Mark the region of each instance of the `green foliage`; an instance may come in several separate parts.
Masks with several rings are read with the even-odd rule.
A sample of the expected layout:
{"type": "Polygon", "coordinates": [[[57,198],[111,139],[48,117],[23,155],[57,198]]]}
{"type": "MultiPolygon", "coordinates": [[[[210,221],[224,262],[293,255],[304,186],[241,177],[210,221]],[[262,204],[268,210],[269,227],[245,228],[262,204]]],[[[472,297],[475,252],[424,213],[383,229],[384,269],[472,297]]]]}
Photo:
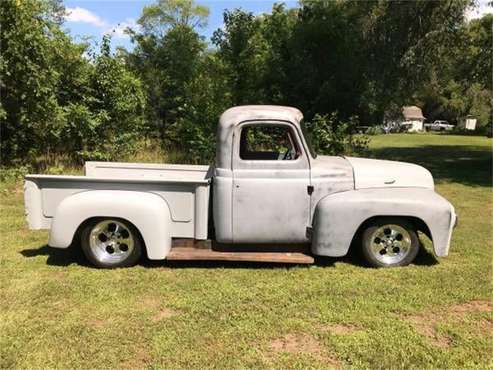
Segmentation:
{"type": "Polygon", "coordinates": [[[493,49],[491,46],[491,41],[493,37],[493,14],[487,14],[481,18],[473,20],[462,27],[462,38],[461,43],[458,47],[457,56],[460,62],[457,65],[458,73],[469,82],[478,83],[489,90],[493,90],[491,74],[493,69],[493,49]]]}
{"type": "Polygon", "coordinates": [[[2,164],[23,163],[38,163],[37,158],[51,158],[60,153],[68,154],[73,160],[90,159],[113,159],[133,150],[135,141],[143,127],[143,114],[145,98],[140,82],[126,67],[123,61],[110,54],[110,40],[105,36],[100,53],[94,53],[89,61],[83,54],[88,51],[87,45],[73,43],[60,27],[63,9],[58,1],[43,1],[29,0],[23,1],[8,0],[0,2],[2,30],[0,66],[1,72],[2,104],[0,110],[1,150],[2,164]]]}
{"type": "MultiPolygon", "coordinates": [[[[232,105],[230,97],[225,93],[227,84],[223,66],[218,60],[216,55],[210,53],[203,56],[202,63],[198,66],[195,77],[186,85],[189,96],[187,103],[181,107],[181,116],[172,127],[168,131],[169,135],[173,135],[180,144],[171,146],[185,153],[193,163],[212,163],[214,158],[216,147],[216,133],[218,118],[222,112],[232,105]]],[[[164,143],[169,142],[166,139],[164,143]]]]}
{"type": "Polygon", "coordinates": [[[311,135],[310,139],[315,151],[319,154],[330,155],[353,154],[361,153],[368,149],[369,139],[366,135],[355,134],[358,125],[358,121],[356,117],[352,117],[347,121],[340,121],[336,113],[328,115],[322,115],[316,114],[311,122],[306,124],[311,135]]]}
{"type": "Polygon", "coordinates": [[[188,1],[162,1],[145,8],[139,22],[142,28],[139,32],[132,30],[132,39],[136,45],[134,51],[126,56],[128,62],[140,77],[146,89],[149,103],[146,115],[150,129],[150,135],[158,135],[162,145],[166,152],[180,151],[189,156],[192,162],[208,163],[212,160],[215,148],[215,130],[218,117],[231,103],[227,93],[225,73],[222,60],[218,59],[216,55],[206,50],[206,44],[194,29],[204,25],[207,10],[188,1]],[[174,9],[171,13],[169,7],[174,9]]]}
{"type": "Polygon", "coordinates": [[[75,107],[69,111],[69,115],[75,113],[75,122],[82,122],[76,135],[80,135],[81,145],[77,153],[84,159],[96,159],[109,160],[123,156],[132,151],[144,128],[143,114],[145,105],[145,97],[139,80],[130,72],[125,67],[124,63],[111,55],[109,37],[104,37],[100,53],[94,57],[94,69],[90,79],[91,86],[93,93],[88,102],[89,111],[84,107],[75,107]]]}
{"type": "Polygon", "coordinates": [[[20,180],[26,175],[31,171],[29,170],[31,170],[29,166],[19,166],[15,167],[9,168],[0,167],[0,182],[9,183],[13,183],[20,180]]]}
{"type": "Polygon", "coordinates": [[[213,33],[211,50],[197,31],[206,25],[209,10],[191,0],[159,0],[143,8],[136,30],[127,29],[135,46],[131,52],[120,49],[115,56],[110,51],[110,40],[105,36],[101,49],[95,52],[86,44],[76,44],[60,28],[65,10],[59,0],[5,0],[0,3],[2,31],[0,37],[0,65],[2,97],[0,104],[1,157],[4,164],[29,163],[36,165],[63,155],[79,162],[84,159],[110,160],[129,157],[138,147],[136,139],[158,139],[165,153],[184,153],[191,162],[209,163],[214,155],[217,118],[228,106],[244,104],[275,104],[295,106],[303,111],[307,120],[315,122],[318,144],[323,152],[334,153],[357,151],[365,146],[354,133],[352,116],[359,116],[363,122],[382,123],[384,119],[396,116],[404,105],[419,105],[428,120],[446,119],[453,123],[470,114],[476,117],[480,126],[491,122],[493,93],[491,84],[492,54],[491,46],[493,15],[466,22],[463,15],[471,0],[417,1],[368,1],[362,2],[302,0],[297,8],[289,9],[282,4],[274,4],[271,14],[258,15],[239,9],[225,10],[224,26],[213,33]]]}
{"type": "Polygon", "coordinates": [[[215,31],[212,38],[212,42],[218,47],[218,55],[225,65],[229,88],[231,92],[232,100],[234,105],[238,105],[258,103],[263,102],[263,86],[260,81],[265,63],[265,49],[266,45],[265,41],[259,33],[259,28],[263,19],[254,16],[252,12],[246,12],[240,9],[236,9],[232,11],[225,10],[224,15],[224,27],[215,31]]]}
{"type": "Polygon", "coordinates": [[[413,95],[422,102],[424,115],[431,121],[438,119],[446,119],[455,124],[462,118],[470,114],[477,118],[479,126],[484,125],[491,121],[492,113],[492,101],[493,97],[491,73],[493,66],[493,52],[490,44],[493,37],[493,15],[486,15],[480,19],[473,20],[459,25],[456,31],[457,36],[455,42],[442,45],[437,53],[440,57],[440,64],[429,66],[429,78],[422,88],[413,95]]]}
{"type": "Polygon", "coordinates": [[[364,133],[367,135],[372,135],[370,136],[377,135],[386,134],[382,126],[371,126],[373,127],[369,127],[364,133]]]}
{"type": "Polygon", "coordinates": [[[483,86],[478,83],[474,83],[467,89],[465,94],[467,103],[466,110],[462,113],[461,117],[465,117],[468,113],[475,117],[478,121],[479,126],[483,127],[492,122],[492,115],[493,91],[491,90],[484,89],[483,86]]]}
{"type": "Polygon", "coordinates": [[[2,162],[7,162],[33,155],[44,147],[51,148],[60,131],[61,110],[58,105],[55,91],[59,74],[53,65],[57,55],[57,48],[67,46],[68,40],[64,35],[59,32],[58,25],[53,19],[56,13],[52,3],[33,1],[25,1],[7,0],[0,2],[0,13],[2,29],[0,36],[1,57],[0,64],[2,99],[2,119],[0,128],[2,140],[0,145],[2,162]]]}
{"type": "MultiPolygon", "coordinates": [[[[311,119],[316,113],[327,114],[337,111],[343,120],[357,114],[365,122],[381,123],[385,112],[395,106],[400,107],[422,101],[423,93],[439,71],[441,87],[445,86],[464,65],[470,65],[469,69],[461,74],[470,82],[457,80],[464,92],[472,80],[477,81],[480,74],[472,61],[477,61],[483,70],[488,70],[487,43],[491,35],[487,21],[464,23],[463,14],[470,0],[432,2],[426,1],[361,2],[301,1],[299,9],[286,9],[283,5],[275,4],[271,14],[254,15],[239,9],[225,11],[223,28],[214,33],[212,41],[218,49],[217,54],[224,64],[230,93],[234,104],[270,103],[296,106],[304,112],[307,119],[311,119]],[[451,55],[450,44],[457,45],[461,52],[451,55]],[[465,53],[471,55],[468,63],[460,63],[465,53]]],[[[433,117],[433,109],[425,108],[426,113],[433,117]]],[[[466,104],[465,110],[470,110],[470,104],[466,104]]],[[[481,76],[490,76],[489,71],[481,76]]]]}
{"type": "Polygon", "coordinates": [[[384,108],[389,103],[396,100],[404,100],[411,97],[414,92],[426,83],[429,77],[429,71],[436,67],[440,68],[444,62],[444,51],[459,38],[459,29],[464,20],[464,12],[466,8],[470,4],[470,0],[418,1],[397,0],[387,2],[383,1],[368,3],[359,7],[362,15],[364,38],[366,55],[369,59],[367,67],[368,75],[375,83],[375,93],[378,100],[377,104],[384,108]],[[367,7],[370,14],[365,14],[367,7]]]}
{"type": "Polygon", "coordinates": [[[144,29],[145,34],[154,34],[163,37],[168,29],[176,27],[201,28],[207,26],[207,18],[209,14],[209,9],[204,6],[196,4],[193,0],[158,0],[155,4],[149,5],[144,7],[138,22],[144,29]]]}
{"type": "Polygon", "coordinates": [[[285,103],[298,105],[306,114],[308,120],[316,114],[328,114],[337,111],[340,118],[346,120],[355,114],[365,119],[366,107],[360,105],[360,96],[365,92],[368,80],[363,74],[367,57],[363,53],[365,46],[363,42],[360,15],[355,13],[351,8],[364,6],[360,2],[312,1],[304,1],[298,13],[297,20],[293,25],[292,37],[286,42],[289,52],[289,59],[284,61],[288,81],[292,86],[287,85],[283,88],[291,90],[285,103]]]}

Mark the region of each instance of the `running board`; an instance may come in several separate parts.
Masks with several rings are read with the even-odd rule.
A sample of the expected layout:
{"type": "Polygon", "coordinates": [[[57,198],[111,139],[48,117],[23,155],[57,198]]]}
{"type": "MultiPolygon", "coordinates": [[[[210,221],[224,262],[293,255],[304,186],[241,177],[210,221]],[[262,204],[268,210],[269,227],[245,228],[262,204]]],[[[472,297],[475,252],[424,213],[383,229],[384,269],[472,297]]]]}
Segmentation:
{"type": "Polygon", "coordinates": [[[310,255],[300,252],[287,252],[277,251],[273,252],[269,251],[264,252],[254,251],[232,251],[233,247],[228,250],[215,250],[211,248],[207,248],[204,244],[196,245],[192,245],[196,243],[181,243],[179,242],[174,244],[166,258],[168,260],[173,260],[190,261],[194,260],[205,261],[243,261],[256,262],[279,263],[310,264],[314,264],[314,258],[310,255]],[[190,244],[185,246],[184,244],[190,244]]]}

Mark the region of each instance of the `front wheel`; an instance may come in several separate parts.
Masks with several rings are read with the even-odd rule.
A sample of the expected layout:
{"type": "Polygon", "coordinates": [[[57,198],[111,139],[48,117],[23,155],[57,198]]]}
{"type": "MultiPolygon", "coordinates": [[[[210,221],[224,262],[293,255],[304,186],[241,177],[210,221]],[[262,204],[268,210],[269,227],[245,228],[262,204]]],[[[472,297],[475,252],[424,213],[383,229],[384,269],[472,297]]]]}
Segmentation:
{"type": "Polygon", "coordinates": [[[405,219],[397,218],[380,218],[371,223],[362,233],[362,251],[366,260],[371,266],[378,267],[390,267],[405,266],[411,263],[415,258],[418,253],[420,246],[418,235],[413,225],[405,219]]]}
{"type": "Polygon", "coordinates": [[[136,264],[140,258],[142,253],[142,248],[140,238],[135,227],[126,221],[119,219],[108,219],[94,219],[84,226],[81,232],[81,247],[87,259],[93,264],[98,267],[105,268],[127,267],[136,264]]]}

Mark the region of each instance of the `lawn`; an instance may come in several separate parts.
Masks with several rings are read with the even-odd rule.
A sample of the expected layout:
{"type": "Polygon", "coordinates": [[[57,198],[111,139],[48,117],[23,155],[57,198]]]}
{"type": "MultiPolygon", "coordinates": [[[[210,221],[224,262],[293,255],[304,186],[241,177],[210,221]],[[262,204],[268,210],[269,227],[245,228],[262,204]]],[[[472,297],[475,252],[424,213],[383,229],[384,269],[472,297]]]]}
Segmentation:
{"type": "Polygon", "coordinates": [[[24,220],[21,182],[1,183],[0,254],[1,277],[0,292],[0,368],[220,368],[321,368],[344,367],[369,368],[492,368],[493,332],[492,263],[493,253],[492,140],[482,137],[423,134],[395,134],[372,137],[371,157],[402,160],[423,164],[435,175],[437,191],[453,203],[460,218],[459,224],[454,233],[450,256],[436,260],[431,253],[430,243],[423,238],[425,245],[414,265],[393,269],[372,269],[363,267],[356,256],[339,259],[321,259],[313,266],[288,266],[235,263],[145,263],[129,269],[101,270],[88,267],[77,250],[55,250],[46,246],[48,232],[28,231],[24,220]]]}

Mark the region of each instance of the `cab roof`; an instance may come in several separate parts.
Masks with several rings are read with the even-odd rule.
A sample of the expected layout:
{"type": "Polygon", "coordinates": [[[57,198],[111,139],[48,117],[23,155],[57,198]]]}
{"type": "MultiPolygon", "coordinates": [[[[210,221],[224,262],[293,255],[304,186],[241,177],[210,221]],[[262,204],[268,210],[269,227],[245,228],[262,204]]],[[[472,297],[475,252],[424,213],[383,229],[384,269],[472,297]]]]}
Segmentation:
{"type": "Polygon", "coordinates": [[[229,108],[220,116],[219,124],[221,128],[226,129],[248,120],[278,120],[289,121],[296,125],[299,124],[303,117],[302,113],[297,108],[285,106],[267,105],[246,105],[229,108]]]}
{"type": "Polygon", "coordinates": [[[233,132],[235,127],[239,124],[246,121],[265,120],[270,120],[287,121],[299,128],[303,115],[298,109],[292,107],[269,105],[247,105],[229,108],[220,117],[217,131],[216,168],[231,168],[231,163],[233,144],[233,132]]]}

